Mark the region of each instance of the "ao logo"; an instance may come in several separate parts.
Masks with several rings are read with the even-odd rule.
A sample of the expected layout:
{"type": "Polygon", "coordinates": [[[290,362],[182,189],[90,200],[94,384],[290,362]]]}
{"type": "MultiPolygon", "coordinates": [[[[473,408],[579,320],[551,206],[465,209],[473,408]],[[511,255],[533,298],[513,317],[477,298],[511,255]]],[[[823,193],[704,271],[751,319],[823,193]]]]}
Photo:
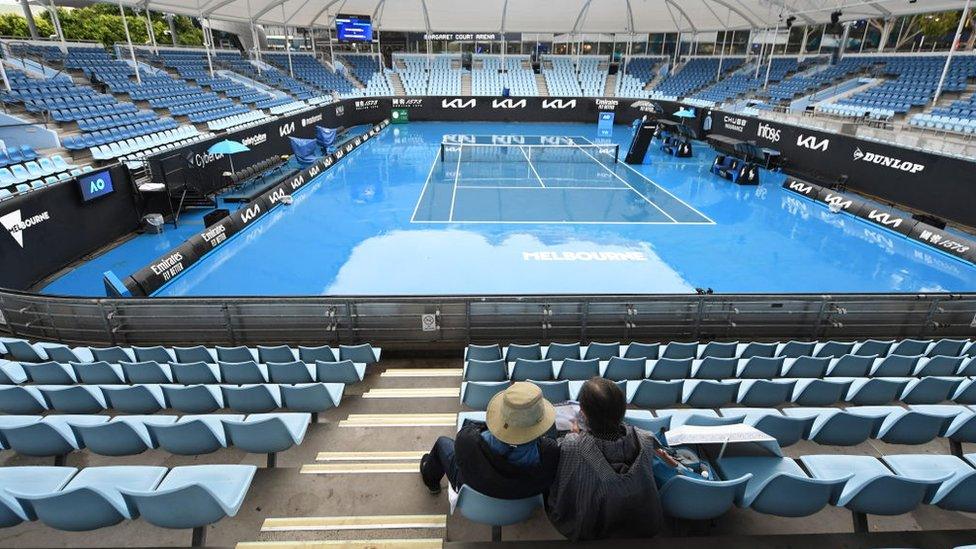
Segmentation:
{"type": "Polygon", "coordinates": [[[554,99],[550,100],[542,100],[542,109],[567,109],[576,108],[578,102],[574,99],[569,100],[561,99],[554,99]]]}
{"type": "Polygon", "coordinates": [[[285,124],[279,127],[279,135],[282,137],[289,135],[295,131],[295,125],[294,120],[293,122],[285,124]]]}
{"type": "Polygon", "coordinates": [[[260,205],[255,205],[251,207],[246,209],[241,215],[241,220],[244,225],[255,219],[262,212],[260,205]]]}
{"type": "Polygon", "coordinates": [[[797,139],[797,146],[813,150],[817,150],[825,152],[829,146],[829,139],[817,140],[816,136],[805,136],[800,134],[797,139]]]}
{"type": "Polygon", "coordinates": [[[868,218],[873,221],[875,221],[882,225],[894,228],[899,227],[902,222],[902,219],[898,217],[894,217],[890,214],[886,212],[880,212],[876,210],[872,210],[868,214],[868,218]]]}
{"type": "Polygon", "coordinates": [[[463,100],[459,98],[451,99],[450,100],[446,99],[442,100],[442,108],[454,108],[458,109],[471,108],[475,107],[477,103],[476,99],[463,100]]]}
{"type": "Polygon", "coordinates": [[[492,108],[514,109],[519,108],[525,108],[527,104],[527,100],[525,99],[518,100],[508,99],[504,99],[500,100],[492,100],[492,108]]]}
{"type": "Polygon", "coordinates": [[[89,191],[93,194],[101,191],[105,189],[105,182],[102,178],[98,178],[91,181],[89,191]]]}

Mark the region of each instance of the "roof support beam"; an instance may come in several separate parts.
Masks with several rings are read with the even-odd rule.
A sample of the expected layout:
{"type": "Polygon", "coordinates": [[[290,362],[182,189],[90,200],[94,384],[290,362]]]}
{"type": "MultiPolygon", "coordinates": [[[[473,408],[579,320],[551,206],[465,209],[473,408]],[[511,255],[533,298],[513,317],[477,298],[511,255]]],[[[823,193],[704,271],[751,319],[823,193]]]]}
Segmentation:
{"type": "Polygon", "coordinates": [[[694,23],[684,10],[677,4],[672,0],[665,0],[666,5],[672,7],[680,13],[688,23],[691,29],[694,33],[698,33],[698,29],[694,23]]]}
{"type": "Polygon", "coordinates": [[[750,27],[755,28],[759,26],[758,22],[754,20],[739,9],[733,6],[724,0],[710,0],[722,6],[735,13],[741,17],[749,23],[750,27]]]}

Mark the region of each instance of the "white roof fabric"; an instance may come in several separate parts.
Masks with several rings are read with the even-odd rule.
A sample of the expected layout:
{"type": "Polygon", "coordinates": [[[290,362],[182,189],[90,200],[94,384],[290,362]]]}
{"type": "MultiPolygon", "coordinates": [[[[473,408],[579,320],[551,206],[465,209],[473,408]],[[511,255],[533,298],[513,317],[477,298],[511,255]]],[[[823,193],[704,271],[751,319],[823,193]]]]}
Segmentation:
{"type": "Polygon", "coordinates": [[[126,5],[220,20],[245,22],[252,19],[258,24],[330,27],[337,13],[373,16],[374,26],[382,31],[401,31],[562,33],[575,32],[598,33],[625,33],[686,32],[775,27],[792,14],[797,25],[829,22],[831,12],[839,9],[843,12],[842,21],[961,9],[966,0],[928,0],[912,3],[900,0],[494,0],[121,0],[126,5]]]}

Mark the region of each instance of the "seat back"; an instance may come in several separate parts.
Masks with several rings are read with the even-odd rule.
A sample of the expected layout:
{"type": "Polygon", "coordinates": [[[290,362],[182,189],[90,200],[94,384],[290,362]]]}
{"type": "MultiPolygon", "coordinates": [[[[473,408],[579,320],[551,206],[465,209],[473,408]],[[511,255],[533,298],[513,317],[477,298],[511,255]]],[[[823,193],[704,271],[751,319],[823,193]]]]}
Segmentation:
{"type": "Polygon", "coordinates": [[[457,501],[454,511],[459,511],[467,519],[477,523],[500,527],[519,523],[528,519],[543,503],[542,495],[538,495],[527,498],[515,500],[505,500],[487,496],[473,489],[466,485],[462,485],[458,495],[457,501]]]}

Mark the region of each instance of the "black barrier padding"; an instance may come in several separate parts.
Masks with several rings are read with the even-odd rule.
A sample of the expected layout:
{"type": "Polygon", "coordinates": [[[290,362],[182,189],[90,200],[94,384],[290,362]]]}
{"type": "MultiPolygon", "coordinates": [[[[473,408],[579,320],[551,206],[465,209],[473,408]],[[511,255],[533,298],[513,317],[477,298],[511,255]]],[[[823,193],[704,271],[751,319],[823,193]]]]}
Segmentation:
{"type": "Polygon", "coordinates": [[[962,238],[922,222],[918,222],[909,235],[910,238],[954,256],[968,261],[976,263],[976,243],[962,238]]]}
{"type": "Polygon", "coordinates": [[[782,186],[786,189],[798,194],[805,196],[812,199],[817,199],[824,189],[821,187],[815,184],[793,178],[787,178],[784,182],[782,186]]]}
{"type": "Polygon", "coordinates": [[[191,241],[186,241],[149,265],[133,273],[131,277],[137,285],[140,291],[138,295],[149,295],[196,262],[200,256],[196,247],[191,241]]]}
{"type": "Polygon", "coordinates": [[[83,202],[77,181],[71,180],[50,185],[0,202],[0,218],[5,222],[0,227],[0,287],[17,290],[27,290],[46,277],[128,233],[137,229],[139,224],[138,210],[126,169],[119,164],[109,168],[115,189],[113,193],[89,202],[83,202]]]}
{"type": "Polygon", "coordinates": [[[869,203],[865,205],[854,214],[859,217],[868,221],[904,235],[908,236],[913,228],[918,222],[910,217],[910,215],[901,213],[884,207],[873,205],[869,203]]]}
{"type": "Polygon", "coordinates": [[[868,205],[865,200],[855,195],[845,194],[841,193],[825,188],[821,188],[816,199],[821,202],[829,206],[837,207],[841,211],[856,215],[865,207],[868,205]]]}
{"type": "Polygon", "coordinates": [[[712,133],[746,141],[754,141],[760,146],[780,150],[785,163],[783,171],[803,179],[827,185],[837,182],[841,176],[847,176],[846,185],[852,189],[879,198],[884,201],[904,205],[912,209],[920,210],[970,226],[976,226],[976,185],[972,185],[972,174],[976,172],[976,163],[962,159],[861,139],[851,136],[826,132],[720,111],[712,111],[712,133]]]}

